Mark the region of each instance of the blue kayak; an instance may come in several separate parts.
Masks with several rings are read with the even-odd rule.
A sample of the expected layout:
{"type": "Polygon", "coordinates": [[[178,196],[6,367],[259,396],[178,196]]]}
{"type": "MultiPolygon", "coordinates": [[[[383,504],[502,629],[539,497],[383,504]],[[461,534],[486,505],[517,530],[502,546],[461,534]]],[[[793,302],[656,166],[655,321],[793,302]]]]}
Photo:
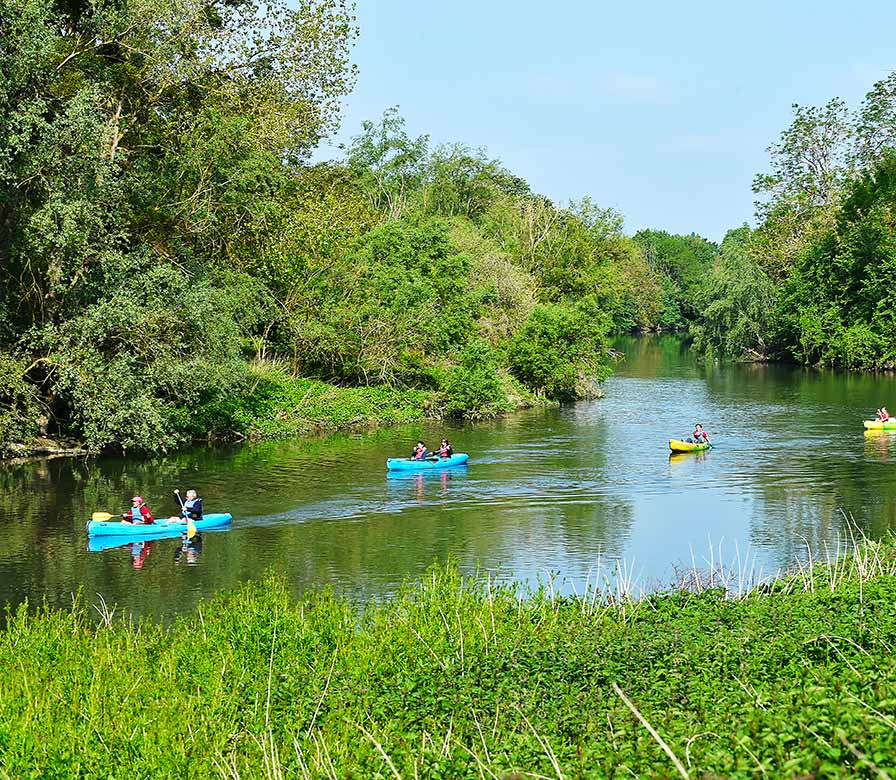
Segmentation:
{"type": "Polygon", "coordinates": [[[386,460],[387,470],[402,471],[420,470],[437,469],[462,465],[467,463],[468,459],[468,454],[462,453],[458,453],[448,458],[440,458],[432,460],[415,460],[404,458],[390,458],[386,460]]]}
{"type": "MultiPolygon", "coordinates": [[[[183,520],[172,522],[163,519],[152,524],[131,524],[118,521],[98,521],[92,520],[87,523],[87,531],[89,536],[106,536],[129,537],[136,539],[144,539],[178,535],[187,532],[187,523],[183,520]]],[[[199,520],[194,523],[196,529],[200,531],[225,526],[232,521],[232,515],[228,513],[219,513],[215,514],[206,514],[199,520]]]]}

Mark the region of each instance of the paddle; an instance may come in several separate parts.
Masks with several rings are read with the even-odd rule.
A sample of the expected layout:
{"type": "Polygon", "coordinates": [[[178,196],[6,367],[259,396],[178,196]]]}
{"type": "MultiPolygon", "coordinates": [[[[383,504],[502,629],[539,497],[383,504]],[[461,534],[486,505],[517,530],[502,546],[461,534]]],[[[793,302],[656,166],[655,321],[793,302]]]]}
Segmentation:
{"type": "Polygon", "coordinates": [[[108,521],[115,517],[120,519],[120,515],[113,515],[109,513],[103,512],[94,512],[91,517],[91,520],[101,522],[108,521]]]}
{"type": "MultiPolygon", "coordinates": [[[[189,515],[186,516],[187,530],[187,539],[190,540],[196,535],[197,531],[195,524],[189,515]]],[[[175,489],[174,491],[182,510],[184,509],[184,505],[180,497],[179,490],[175,489]]]]}

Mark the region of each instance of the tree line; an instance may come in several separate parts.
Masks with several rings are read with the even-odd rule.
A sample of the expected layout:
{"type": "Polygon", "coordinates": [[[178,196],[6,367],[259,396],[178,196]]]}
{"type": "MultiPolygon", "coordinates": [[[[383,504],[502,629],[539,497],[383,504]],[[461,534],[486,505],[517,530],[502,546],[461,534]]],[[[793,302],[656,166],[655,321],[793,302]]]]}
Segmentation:
{"type": "Polygon", "coordinates": [[[0,0],[0,299],[0,449],[38,435],[74,437],[91,448],[166,449],[198,437],[251,434],[253,415],[289,413],[312,379],[334,388],[388,388],[435,416],[489,417],[524,404],[587,397],[612,368],[609,335],[625,329],[685,326],[697,313],[696,283],[713,265],[708,241],[653,232],[627,237],[620,215],[588,200],[556,205],[483,151],[409,136],[397,108],[364,125],[337,161],[311,164],[311,153],[337,127],[340,101],[353,87],[350,49],[359,29],[344,0],[307,0],[296,8],[280,0],[146,0],[125,4],[93,0],[0,0]]]}
{"type": "Polygon", "coordinates": [[[737,358],[793,361],[808,365],[865,369],[896,368],[896,275],[896,77],[896,72],[876,83],[854,111],[838,98],[821,107],[794,106],[793,122],[769,149],[771,170],[755,177],[754,190],[759,196],[756,229],[745,226],[729,232],[721,244],[719,257],[703,290],[700,319],[694,329],[697,346],[709,354],[737,358]]]}

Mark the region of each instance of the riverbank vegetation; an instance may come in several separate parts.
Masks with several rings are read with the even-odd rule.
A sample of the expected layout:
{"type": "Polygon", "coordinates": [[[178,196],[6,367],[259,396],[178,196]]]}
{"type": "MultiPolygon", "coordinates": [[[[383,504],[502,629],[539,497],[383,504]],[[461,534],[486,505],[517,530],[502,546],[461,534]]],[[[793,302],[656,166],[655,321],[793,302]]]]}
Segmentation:
{"type": "Polygon", "coordinates": [[[676,295],[690,296],[691,270],[677,255],[648,254],[622,231],[622,217],[587,200],[555,205],[483,151],[409,136],[396,109],[365,125],[338,161],[310,164],[310,155],[338,123],[338,103],[354,84],[349,50],[358,32],[349,5],[341,0],[313,0],[295,9],[276,0],[185,3],[157,0],[125,7],[103,3],[0,0],[0,121],[7,129],[0,143],[0,449],[38,435],[74,438],[94,451],[109,448],[163,450],[198,437],[271,435],[418,416],[489,417],[523,405],[591,396],[613,365],[607,336],[615,331],[682,324],[676,295]]]}
{"type": "Polygon", "coordinates": [[[72,610],[35,612],[24,606],[9,616],[0,641],[0,772],[9,777],[279,778],[296,777],[464,778],[791,777],[891,776],[896,768],[896,675],[891,659],[896,636],[896,556],[890,543],[863,542],[853,553],[828,564],[806,564],[777,581],[749,588],[747,572],[690,574],[668,592],[637,598],[626,593],[624,576],[605,588],[581,582],[578,596],[560,597],[549,583],[533,594],[480,577],[463,580],[453,567],[435,569],[388,600],[360,611],[332,593],[318,592],[293,600],[282,581],[271,578],[205,604],[167,626],[129,621],[99,600],[94,607],[77,598],[72,610]]]}
{"type": "Polygon", "coordinates": [[[795,106],[793,122],[770,149],[772,170],[755,178],[754,189],[761,197],[757,213],[759,223],[755,230],[744,227],[730,233],[722,244],[720,258],[706,288],[702,322],[697,329],[697,345],[711,354],[740,358],[791,360],[810,365],[871,369],[896,367],[896,338],[892,324],[896,310],[893,281],[896,254],[896,72],[875,84],[855,111],[836,98],[823,107],[795,106]]]}

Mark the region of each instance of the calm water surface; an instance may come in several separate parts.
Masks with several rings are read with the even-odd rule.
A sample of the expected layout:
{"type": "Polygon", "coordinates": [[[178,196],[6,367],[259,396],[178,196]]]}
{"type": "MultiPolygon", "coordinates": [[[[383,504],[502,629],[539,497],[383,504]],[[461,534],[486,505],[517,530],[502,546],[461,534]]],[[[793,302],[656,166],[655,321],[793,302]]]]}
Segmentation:
{"type": "Polygon", "coordinates": [[[736,556],[768,574],[804,553],[807,541],[815,551],[846,536],[846,512],[865,533],[877,537],[896,525],[896,436],[863,433],[861,421],[883,402],[896,407],[896,381],[890,376],[814,372],[791,367],[702,365],[672,336],[620,340],[625,359],[605,386],[606,398],[553,411],[524,413],[490,424],[446,429],[457,450],[472,454],[468,468],[389,478],[383,465],[386,456],[406,453],[419,435],[434,445],[443,428],[421,426],[318,439],[199,449],[159,458],[61,459],[0,466],[0,602],[68,604],[79,587],[94,602],[97,594],[135,614],[169,618],[205,597],[271,570],[285,575],[296,592],[329,584],[359,602],[390,595],[405,578],[421,574],[435,560],[455,559],[466,572],[478,568],[530,584],[553,575],[560,590],[581,589],[588,576],[619,559],[647,585],[670,582],[676,567],[720,554],[731,562],[736,556]],[[123,512],[132,493],[141,493],[157,515],[174,512],[172,489],[198,488],[208,511],[230,511],[235,519],[230,531],[204,534],[201,553],[182,553],[177,539],[96,551],[89,550],[84,525],[92,511],[123,512]],[[695,421],[702,422],[718,446],[710,452],[669,457],[667,439],[686,436],[695,421]]]}

